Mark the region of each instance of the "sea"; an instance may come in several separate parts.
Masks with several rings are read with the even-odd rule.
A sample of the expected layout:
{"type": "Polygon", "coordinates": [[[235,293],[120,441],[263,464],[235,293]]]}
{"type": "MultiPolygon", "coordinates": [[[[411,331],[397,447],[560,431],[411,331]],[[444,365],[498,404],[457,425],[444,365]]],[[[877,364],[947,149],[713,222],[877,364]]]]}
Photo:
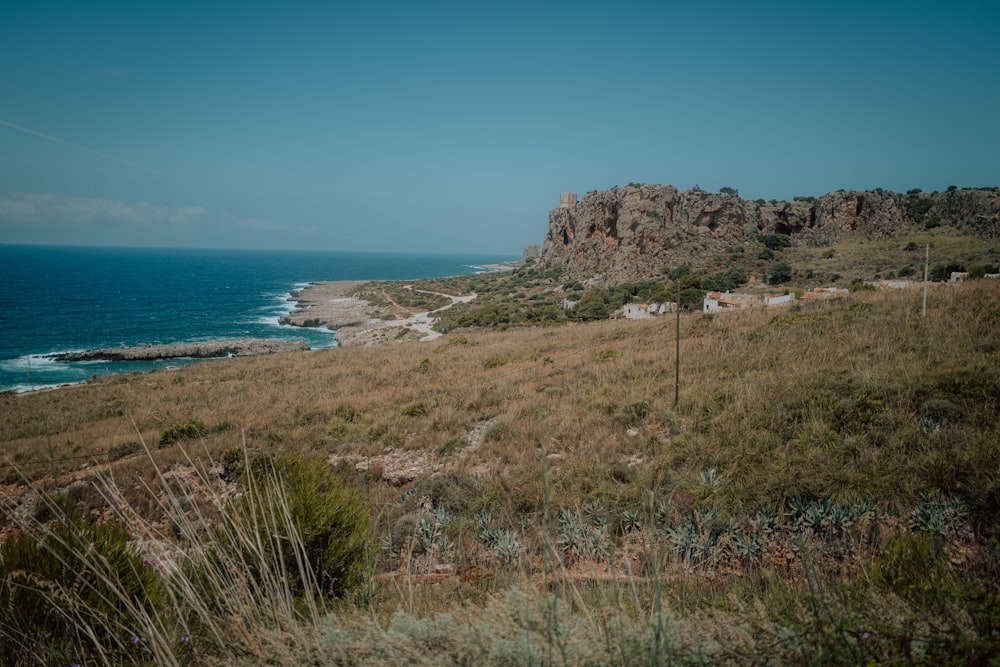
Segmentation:
{"type": "Polygon", "coordinates": [[[328,348],[337,345],[333,330],[280,325],[278,319],[295,307],[290,293],[312,282],[340,280],[409,280],[483,272],[483,265],[519,259],[502,255],[400,254],[384,253],[38,246],[0,245],[0,391],[26,391],[82,382],[94,376],[151,371],[195,361],[180,359],[145,362],[60,362],[50,356],[62,352],[114,347],[193,342],[234,338],[267,338],[306,342],[313,348],[328,348]]]}

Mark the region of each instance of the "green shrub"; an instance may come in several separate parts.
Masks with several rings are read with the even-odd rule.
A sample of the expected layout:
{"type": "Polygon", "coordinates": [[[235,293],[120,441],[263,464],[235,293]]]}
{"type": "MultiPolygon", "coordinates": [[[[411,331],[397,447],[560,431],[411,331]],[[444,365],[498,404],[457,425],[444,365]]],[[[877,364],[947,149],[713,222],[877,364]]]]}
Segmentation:
{"type": "Polygon", "coordinates": [[[917,223],[924,222],[927,212],[933,207],[933,200],[928,197],[924,197],[910,196],[907,206],[907,215],[917,223]]]}
{"type": "Polygon", "coordinates": [[[161,448],[176,444],[181,441],[199,438],[207,435],[208,431],[204,423],[197,420],[193,420],[188,422],[170,427],[164,430],[161,435],[158,445],[161,448]]]}
{"type": "Polygon", "coordinates": [[[769,270],[769,282],[772,284],[780,284],[789,281],[792,277],[793,272],[792,268],[787,262],[779,261],[772,265],[769,270]]]}
{"type": "Polygon", "coordinates": [[[468,439],[464,436],[457,436],[451,438],[436,449],[438,455],[444,455],[461,451],[468,443],[468,439]]]}
{"type": "MultiPolygon", "coordinates": [[[[325,597],[344,597],[365,579],[371,540],[367,510],[360,495],[345,484],[324,459],[288,455],[277,458],[263,458],[253,461],[248,474],[243,475],[243,493],[227,506],[222,527],[218,529],[210,545],[218,551],[213,561],[222,569],[241,562],[253,579],[266,587],[267,582],[280,581],[293,596],[307,595],[314,591],[325,597]]],[[[209,573],[208,579],[230,576],[223,571],[209,573]]]]}
{"type": "Polygon", "coordinates": [[[125,657],[130,651],[135,662],[141,661],[129,635],[121,632],[121,628],[131,628],[134,633],[142,625],[136,615],[154,610],[162,600],[162,587],[154,569],[144,563],[129,545],[130,536],[122,527],[110,523],[98,524],[93,517],[83,518],[70,510],[44,535],[21,534],[7,540],[0,549],[0,663],[7,665],[22,664],[86,664],[101,662],[126,662],[125,657]]]}
{"type": "Polygon", "coordinates": [[[339,405],[335,410],[334,414],[345,422],[351,423],[355,423],[360,420],[361,414],[356,409],[349,405],[339,405]]]}
{"type": "Polygon", "coordinates": [[[137,442],[129,442],[123,444],[110,447],[108,453],[109,462],[113,462],[137,452],[141,449],[141,445],[137,442]]]}
{"type": "Polygon", "coordinates": [[[773,250],[778,250],[791,246],[791,237],[785,234],[764,234],[758,236],[758,240],[765,245],[766,248],[773,250]]]}
{"type": "Polygon", "coordinates": [[[426,403],[422,402],[416,402],[403,409],[403,415],[409,417],[418,417],[427,415],[430,411],[430,410],[426,403]]]}
{"type": "Polygon", "coordinates": [[[621,352],[620,350],[612,349],[606,349],[595,352],[593,357],[595,361],[608,361],[617,357],[620,356],[621,352]]]}
{"type": "Polygon", "coordinates": [[[491,369],[500,367],[506,364],[507,360],[501,357],[491,357],[484,361],[483,365],[484,369],[491,369]]]}
{"type": "Polygon", "coordinates": [[[606,299],[605,295],[599,290],[587,290],[573,309],[573,314],[577,319],[586,320],[606,319],[610,314],[612,310],[606,299]]]}
{"type": "Polygon", "coordinates": [[[947,560],[940,538],[927,533],[915,534],[906,533],[897,535],[890,540],[884,551],[871,568],[870,575],[872,581],[881,588],[892,592],[922,608],[932,607],[944,601],[953,586],[953,578],[947,567],[947,560]]]}

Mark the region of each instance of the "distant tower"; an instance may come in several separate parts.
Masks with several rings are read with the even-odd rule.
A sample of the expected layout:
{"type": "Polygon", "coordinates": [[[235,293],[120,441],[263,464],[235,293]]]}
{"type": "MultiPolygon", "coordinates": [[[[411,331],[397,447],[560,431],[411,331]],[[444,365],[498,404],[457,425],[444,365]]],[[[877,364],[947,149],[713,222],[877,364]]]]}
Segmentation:
{"type": "Polygon", "coordinates": [[[560,208],[569,208],[576,205],[577,201],[577,194],[570,192],[560,193],[560,208]]]}

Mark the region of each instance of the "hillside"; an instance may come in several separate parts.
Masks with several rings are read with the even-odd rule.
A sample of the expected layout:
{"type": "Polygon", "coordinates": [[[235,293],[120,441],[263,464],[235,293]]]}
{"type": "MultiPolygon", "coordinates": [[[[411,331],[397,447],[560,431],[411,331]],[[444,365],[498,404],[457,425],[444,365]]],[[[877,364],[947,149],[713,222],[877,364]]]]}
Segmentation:
{"type": "Polygon", "coordinates": [[[685,263],[696,265],[704,258],[753,241],[763,234],[786,234],[796,246],[830,246],[846,236],[859,235],[869,240],[897,239],[902,233],[947,226],[964,235],[980,239],[1000,239],[1000,188],[950,189],[946,192],[924,193],[915,190],[905,194],[877,190],[865,192],[839,191],[816,197],[796,197],[794,201],[743,200],[736,194],[714,194],[695,189],[681,191],[671,185],[634,185],[586,194],[579,203],[551,210],[546,238],[537,256],[542,266],[564,268],[574,277],[598,276],[610,283],[647,278],[657,275],[664,266],[672,267],[685,263]]]}
{"type": "MultiPolygon", "coordinates": [[[[124,518],[146,561],[168,571],[196,551],[221,510],[215,501],[250,494],[243,465],[287,453],[332,464],[341,485],[356,494],[371,532],[363,585],[337,606],[254,619],[254,632],[228,632],[188,620],[184,626],[198,661],[258,665],[261,661],[387,664],[520,664],[535,655],[537,662],[654,664],[667,658],[680,664],[981,660],[999,647],[997,523],[1000,518],[1000,329],[998,280],[933,287],[926,320],[920,318],[920,290],[860,292],[841,302],[796,305],[792,310],[682,316],[679,403],[674,405],[674,320],[609,321],[450,334],[432,342],[330,350],[215,362],[148,374],[115,377],[53,391],[0,395],[0,445],[9,462],[3,492],[6,526],[49,524],[59,515],[42,501],[48,495],[70,500],[80,511],[124,518]],[[45,493],[28,490],[25,476],[45,493]]],[[[169,635],[153,618],[136,636],[169,635]]],[[[166,643],[149,648],[149,662],[174,650],[166,643]]],[[[161,622],[178,622],[167,605],[161,622]]]]}

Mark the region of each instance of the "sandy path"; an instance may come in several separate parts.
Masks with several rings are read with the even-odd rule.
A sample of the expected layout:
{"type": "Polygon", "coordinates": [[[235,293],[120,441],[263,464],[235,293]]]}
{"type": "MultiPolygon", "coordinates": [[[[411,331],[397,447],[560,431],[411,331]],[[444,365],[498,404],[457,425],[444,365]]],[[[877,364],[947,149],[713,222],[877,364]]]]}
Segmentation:
{"type": "MultiPolygon", "coordinates": [[[[442,334],[431,329],[436,319],[430,316],[436,313],[439,313],[450,308],[458,303],[466,303],[473,300],[478,296],[474,293],[466,296],[456,296],[424,290],[413,290],[417,292],[445,297],[450,299],[451,303],[431,311],[416,314],[409,318],[403,321],[403,326],[425,334],[420,340],[425,341],[433,340],[441,336],[442,334]]],[[[412,286],[405,286],[404,289],[412,289],[412,286]]]]}

